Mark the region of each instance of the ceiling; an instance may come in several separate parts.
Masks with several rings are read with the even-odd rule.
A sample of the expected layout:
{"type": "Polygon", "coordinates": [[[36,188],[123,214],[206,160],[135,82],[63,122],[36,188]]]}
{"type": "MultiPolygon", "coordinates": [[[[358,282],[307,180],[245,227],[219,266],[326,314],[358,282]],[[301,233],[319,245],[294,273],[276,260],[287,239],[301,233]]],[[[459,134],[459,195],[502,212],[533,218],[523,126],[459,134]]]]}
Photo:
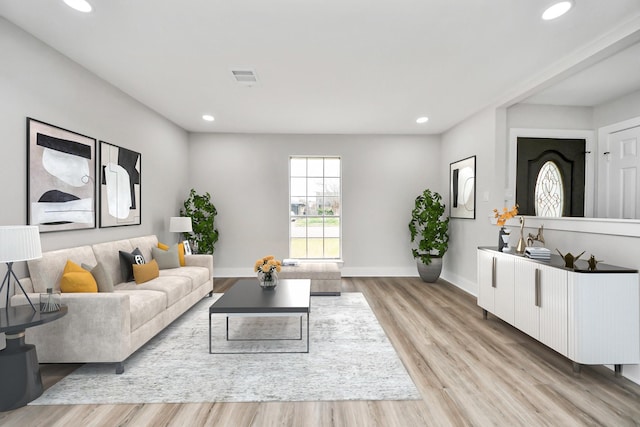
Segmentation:
{"type": "Polygon", "coordinates": [[[91,0],[93,12],[85,15],[69,8],[60,0],[0,0],[0,15],[183,128],[193,132],[218,132],[347,134],[438,134],[496,101],[582,47],[602,38],[615,27],[640,16],[640,0],[575,0],[576,6],[566,15],[554,21],[542,21],[539,16],[552,0],[384,0],[224,0],[91,0]],[[231,75],[234,69],[254,69],[258,80],[253,87],[237,83],[231,75]],[[216,117],[214,122],[204,122],[201,117],[205,112],[216,117]],[[415,121],[421,115],[431,119],[420,126],[415,121]]]}
{"type": "Polygon", "coordinates": [[[585,69],[580,71],[524,100],[523,103],[534,104],[593,107],[614,100],[623,96],[640,90],[640,43],[636,43],[625,49],[604,59],[585,69]]]}

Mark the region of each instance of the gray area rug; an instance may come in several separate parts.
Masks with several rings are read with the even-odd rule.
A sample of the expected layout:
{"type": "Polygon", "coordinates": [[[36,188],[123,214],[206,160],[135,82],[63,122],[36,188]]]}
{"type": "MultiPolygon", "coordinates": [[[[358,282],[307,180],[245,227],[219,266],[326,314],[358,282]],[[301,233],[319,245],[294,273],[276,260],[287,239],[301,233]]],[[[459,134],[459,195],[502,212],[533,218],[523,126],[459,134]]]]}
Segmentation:
{"type": "MultiPolygon", "coordinates": [[[[209,322],[208,307],[223,294],[214,294],[214,298],[205,298],[140,349],[125,362],[125,372],[121,375],[115,375],[113,364],[86,364],[44,392],[32,405],[71,404],[239,402],[282,401],[391,400],[409,400],[420,399],[419,393],[362,294],[358,293],[344,293],[337,297],[311,297],[310,353],[288,354],[209,354],[209,322]]],[[[285,341],[225,341],[225,317],[214,316],[212,324],[214,351],[300,351],[306,348],[306,317],[300,338],[300,317],[280,317],[230,318],[230,338],[292,338],[285,341]]]]}

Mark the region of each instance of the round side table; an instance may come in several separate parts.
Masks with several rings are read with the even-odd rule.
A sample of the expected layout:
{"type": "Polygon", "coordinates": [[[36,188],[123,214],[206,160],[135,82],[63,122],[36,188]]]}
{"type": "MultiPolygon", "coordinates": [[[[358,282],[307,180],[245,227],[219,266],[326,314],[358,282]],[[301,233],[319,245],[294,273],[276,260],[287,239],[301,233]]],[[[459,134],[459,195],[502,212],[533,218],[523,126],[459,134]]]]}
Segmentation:
{"type": "Polygon", "coordinates": [[[35,345],[25,344],[25,329],[48,323],[64,316],[68,310],[68,306],[62,306],[59,311],[48,313],[43,313],[33,310],[30,305],[5,308],[0,308],[0,333],[5,332],[6,347],[0,351],[0,411],[7,411],[24,406],[41,395],[43,391],[42,383],[35,345]]]}

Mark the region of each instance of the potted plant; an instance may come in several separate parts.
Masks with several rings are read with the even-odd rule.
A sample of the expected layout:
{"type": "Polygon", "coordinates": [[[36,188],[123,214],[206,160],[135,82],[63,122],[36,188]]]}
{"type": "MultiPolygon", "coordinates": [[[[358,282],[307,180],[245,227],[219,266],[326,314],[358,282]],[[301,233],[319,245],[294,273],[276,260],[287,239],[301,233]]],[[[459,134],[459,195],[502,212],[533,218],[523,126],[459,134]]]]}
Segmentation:
{"type": "Polygon", "coordinates": [[[427,189],[416,198],[411,220],[408,225],[410,231],[412,243],[417,242],[417,248],[412,248],[412,253],[417,262],[418,272],[423,281],[432,283],[436,281],[440,275],[442,268],[442,258],[448,248],[448,228],[449,218],[444,216],[445,206],[439,193],[427,189]]]}
{"type": "Polygon", "coordinates": [[[184,201],[184,209],[180,209],[180,216],[191,217],[193,233],[186,233],[187,238],[193,242],[193,248],[195,253],[208,254],[213,254],[214,250],[214,246],[219,237],[219,232],[214,226],[214,221],[217,211],[211,200],[211,195],[207,192],[202,195],[197,194],[195,190],[191,189],[188,199],[184,201]]]}

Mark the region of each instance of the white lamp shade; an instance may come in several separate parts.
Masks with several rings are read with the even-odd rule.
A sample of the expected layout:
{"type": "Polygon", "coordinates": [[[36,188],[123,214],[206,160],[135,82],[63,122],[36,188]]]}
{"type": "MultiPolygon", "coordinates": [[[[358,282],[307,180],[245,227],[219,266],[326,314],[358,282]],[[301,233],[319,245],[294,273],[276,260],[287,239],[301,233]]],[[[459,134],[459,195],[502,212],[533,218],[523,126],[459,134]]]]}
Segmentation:
{"type": "Polygon", "coordinates": [[[170,225],[169,230],[170,232],[187,233],[192,233],[192,222],[190,217],[170,217],[170,225]]]}
{"type": "Polygon", "coordinates": [[[42,257],[41,244],[38,226],[0,226],[0,262],[7,263],[7,262],[24,261],[42,257]]]}

